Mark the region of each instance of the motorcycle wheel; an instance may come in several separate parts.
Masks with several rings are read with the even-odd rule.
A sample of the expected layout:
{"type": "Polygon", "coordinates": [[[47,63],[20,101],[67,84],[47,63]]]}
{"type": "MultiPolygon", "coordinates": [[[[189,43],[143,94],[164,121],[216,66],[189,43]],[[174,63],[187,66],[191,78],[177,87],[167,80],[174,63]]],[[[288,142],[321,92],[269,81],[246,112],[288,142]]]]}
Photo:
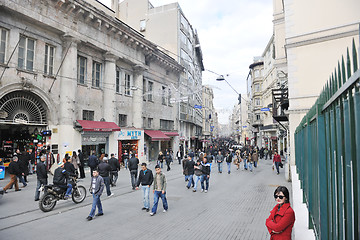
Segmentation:
{"type": "Polygon", "coordinates": [[[77,204],[83,202],[86,197],[86,191],[85,187],[81,186],[77,186],[77,188],[73,190],[72,197],[73,202],[77,204]]]}
{"type": "Polygon", "coordinates": [[[56,203],[56,197],[52,194],[48,193],[44,195],[39,202],[39,208],[44,212],[48,212],[52,210],[55,207],[56,203]]]}

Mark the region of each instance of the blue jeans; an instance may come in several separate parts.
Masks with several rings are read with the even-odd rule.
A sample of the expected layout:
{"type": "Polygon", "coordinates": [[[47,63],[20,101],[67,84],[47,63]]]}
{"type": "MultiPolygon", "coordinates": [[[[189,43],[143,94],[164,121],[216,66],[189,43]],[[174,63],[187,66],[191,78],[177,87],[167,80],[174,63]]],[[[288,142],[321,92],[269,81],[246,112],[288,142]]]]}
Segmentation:
{"type": "Polygon", "coordinates": [[[227,162],[228,173],[232,172],[231,171],[231,162],[227,162]]]}
{"type": "Polygon", "coordinates": [[[198,181],[202,182],[201,181],[201,176],[195,176],[194,187],[195,191],[197,188],[198,181]]]}
{"type": "Polygon", "coordinates": [[[126,157],[124,160],[124,165],[127,170],[128,164],[128,159],[126,157]]]}
{"type": "Polygon", "coordinates": [[[43,185],[47,185],[47,180],[41,181],[38,179],[37,180],[37,185],[35,193],[35,200],[39,200],[40,194],[39,190],[42,184],[43,185]]]}
{"type": "Polygon", "coordinates": [[[192,186],[190,185],[194,186],[194,182],[193,175],[187,175],[187,179],[189,180],[187,186],[189,188],[192,186]]]}
{"type": "Polygon", "coordinates": [[[101,203],[100,196],[98,195],[93,194],[93,201],[91,211],[89,215],[90,217],[94,217],[95,213],[96,207],[98,208],[98,212],[99,214],[103,213],[102,205],[101,203]]]}
{"type": "Polygon", "coordinates": [[[221,174],[222,171],[222,168],[223,162],[218,162],[218,170],[221,174]]]}
{"type": "Polygon", "coordinates": [[[152,210],[153,213],[156,213],[159,200],[160,196],[161,197],[163,204],[163,206],[164,210],[168,210],[168,205],[166,197],[166,191],[163,195],[162,192],[163,191],[155,191],[154,194],[154,204],[152,210]]]}
{"type": "Polygon", "coordinates": [[[254,161],[254,167],[257,167],[257,161],[254,161]]]}
{"type": "Polygon", "coordinates": [[[27,184],[24,179],[22,175],[19,175],[18,177],[19,181],[24,185],[22,186],[27,186],[27,184]]]}
{"type": "Polygon", "coordinates": [[[201,185],[202,189],[208,190],[209,188],[209,180],[208,175],[202,175],[201,178],[201,185]],[[206,188],[204,188],[204,181],[206,184],[206,188]]]}
{"type": "Polygon", "coordinates": [[[72,184],[68,183],[70,184],[67,184],[67,187],[66,196],[70,196],[72,191],[72,184]]]}
{"type": "Polygon", "coordinates": [[[104,183],[106,187],[107,195],[108,196],[112,195],[111,194],[110,187],[110,178],[108,177],[103,177],[104,183]]]}
{"type": "Polygon", "coordinates": [[[275,162],[275,166],[276,166],[277,173],[279,173],[279,166],[280,162],[275,162]]]}
{"type": "Polygon", "coordinates": [[[247,160],[246,159],[242,160],[244,161],[244,169],[248,170],[247,169],[248,166],[247,165],[247,160]]]}
{"type": "Polygon", "coordinates": [[[150,208],[150,202],[149,197],[150,187],[148,186],[142,186],[143,195],[143,199],[144,207],[148,209],[150,208]]]}
{"type": "Polygon", "coordinates": [[[251,162],[249,162],[248,165],[250,171],[253,171],[253,163],[251,162]]]}

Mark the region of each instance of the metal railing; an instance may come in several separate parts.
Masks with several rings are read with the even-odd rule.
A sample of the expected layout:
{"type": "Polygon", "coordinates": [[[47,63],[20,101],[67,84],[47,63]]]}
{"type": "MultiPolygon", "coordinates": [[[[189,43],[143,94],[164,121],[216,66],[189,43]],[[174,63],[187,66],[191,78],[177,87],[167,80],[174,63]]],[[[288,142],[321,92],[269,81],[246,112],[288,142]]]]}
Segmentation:
{"type": "Polygon", "coordinates": [[[360,137],[360,71],[358,65],[358,58],[354,39],[353,41],[351,58],[348,49],[346,59],[342,58],[334,72],[324,87],[317,101],[302,120],[295,133],[295,143],[296,165],[301,183],[304,199],[309,211],[309,228],[313,228],[318,239],[360,239],[360,137]]]}

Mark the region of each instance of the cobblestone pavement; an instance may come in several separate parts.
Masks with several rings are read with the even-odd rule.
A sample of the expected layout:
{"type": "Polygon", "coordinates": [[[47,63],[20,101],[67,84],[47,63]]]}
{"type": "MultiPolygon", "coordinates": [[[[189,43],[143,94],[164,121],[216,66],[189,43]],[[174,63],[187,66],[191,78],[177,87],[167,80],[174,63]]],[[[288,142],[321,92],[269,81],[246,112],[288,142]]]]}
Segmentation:
{"type": "MultiPolygon", "coordinates": [[[[276,203],[273,198],[273,192],[278,185],[286,185],[291,192],[291,184],[285,181],[283,173],[278,175],[271,169],[272,161],[260,160],[259,165],[252,173],[244,170],[236,170],[233,164],[231,174],[227,174],[226,165],[223,166],[224,173],[219,174],[213,166],[210,182],[210,188],[208,193],[194,192],[186,188],[180,165],[174,163],[170,172],[165,172],[168,182],[167,196],[170,210],[164,214],[160,200],[157,214],[152,217],[142,209],[142,191],[131,191],[129,173],[125,169],[120,170],[118,184],[111,190],[115,195],[109,198],[103,195],[102,200],[104,215],[89,222],[85,219],[90,212],[92,200],[90,194],[82,204],[74,204],[71,200],[59,202],[52,212],[44,213],[38,208],[38,203],[33,201],[36,184],[35,176],[29,176],[30,184],[20,192],[10,191],[0,199],[0,239],[9,239],[13,240],[22,239],[120,239],[199,239],[269,239],[270,237],[265,226],[265,220],[276,203]]],[[[90,179],[86,178],[82,183],[88,190],[90,184],[90,179]]],[[[5,186],[8,180],[0,180],[0,185],[5,186]]],[[[150,194],[151,205],[154,195],[150,194]]]]}

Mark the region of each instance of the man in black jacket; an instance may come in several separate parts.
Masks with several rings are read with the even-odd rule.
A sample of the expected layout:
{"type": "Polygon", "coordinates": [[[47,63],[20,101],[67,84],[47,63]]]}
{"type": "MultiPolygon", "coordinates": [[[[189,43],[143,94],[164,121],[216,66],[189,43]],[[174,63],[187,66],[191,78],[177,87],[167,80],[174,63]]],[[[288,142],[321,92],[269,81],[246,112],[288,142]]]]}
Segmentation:
{"type": "Polygon", "coordinates": [[[150,204],[149,196],[150,188],[153,182],[153,175],[151,170],[147,168],[147,164],[146,163],[142,163],[141,165],[142,169],[139,174],[139,176],[136,189],[137,189],[138,191],[140,183],[142,186],[143,193],[143,197],[144,207],[141,209],[146,211],[149,212],[150,204]]]}
{"type": "Polygon", "coordinates": [[[72,189],[72,185],[69,180],[69,176],[73,176],[72,174],[66,171],[64,167],[64,163],[62,161],[58,164],[58,168],[54,171],[53,184],[61,188],[66,188],[67,190],[65,195],[65,199],[71,198],[70,197],[72,189]]]}
{"type": "Polygon", "coordinates": [[[84,165],[84,156],[81,150],[79,148],[78,152],[78,156],[80,161],[79,167],[80,175],[81,180],[83,178],[85,178],[84,165]]]}
{"type": "Polygon", "coordinates": [[[106,187],[107,195],[109,197],[113,196],[115,194],[111,193],[110,186],[110,180],[109,175],[110,177],[111,168],[109,164],[108,165],[108,160],[103,159],[98,166],[99,173],[100,175],[103,179],[106,187]]]}
{"type": "Polygon", "coordinates": [[[98,159],[95,154],[95,152],[94,150],[91,156],[89,156],[88,161],[88,165],[90,168],[90,172],[92,176],[92,172],[95,170],[99,163],[98,159]]]}
{"type": "Polygon", "coordinates": [[[201,186],[203,190],[204,188],[204,182],[206,183],[206,187],[204,192],[207,193],[209,188],[209,182],[211,169],[210,165],[207,161],[207,157],[204,157],[202,165],[202,170],[201,168],[202,173],[201,180],[201,186]]]}
{"type": "Polygon", "coordinates": [[[111,186],[116,186],[116,184],[118,177],[118,171],[120,171],[120,164],[117,158],[115,158],[114,154],[111,154],[111,158],[109,160],[109,164],[111,168],[110,177],[111,186]]]}
{"type": "Polygon", "coordinates": [[[195,168],[194,170],[195,163],[190,156],[189,156],[187,161],[185,165],[185,171],[187,174],[186,176],[188,180],[187,188],[190,189],[190,187],[194,187],[194,182],[193,178],[194,172],[195,168]]]}
{"type": "Polygon", "coordinates": [[[137,179],[138,171],[139,159],[135,157],[135,153],[134,155],[133,153],[129,161],[128,162],[128,167],[130,172],[131,178],[132,189],[135,190],[137,179]]]}
{"type": "Polygon", "coordinates": [[[22,174],[20,169],[18,161],[18,157],[16,156],[14,156],[13,159],[9,165],[8,170],[8,171],[10,175],[10,181],[3,189],[3,190],[6,194],[6,190],[12,187],[12,185],[15,185],[15,191],[21,191],[21,189],[19,189],[17,178],[18,176],[22,174]]]}
{"type": "Polygon", "coordinates": [[[42,184],[43,185],[47,185],[47,181],[48,177],[45,164],[44,163],[46,159],[45,155],[43,155],[40,157],[40,161],[37,165],[37,173],[36,171],[37,177],[37,185],[35,193],[35,201],[39,201],[40,194],[39,190],[42,184]]]}

